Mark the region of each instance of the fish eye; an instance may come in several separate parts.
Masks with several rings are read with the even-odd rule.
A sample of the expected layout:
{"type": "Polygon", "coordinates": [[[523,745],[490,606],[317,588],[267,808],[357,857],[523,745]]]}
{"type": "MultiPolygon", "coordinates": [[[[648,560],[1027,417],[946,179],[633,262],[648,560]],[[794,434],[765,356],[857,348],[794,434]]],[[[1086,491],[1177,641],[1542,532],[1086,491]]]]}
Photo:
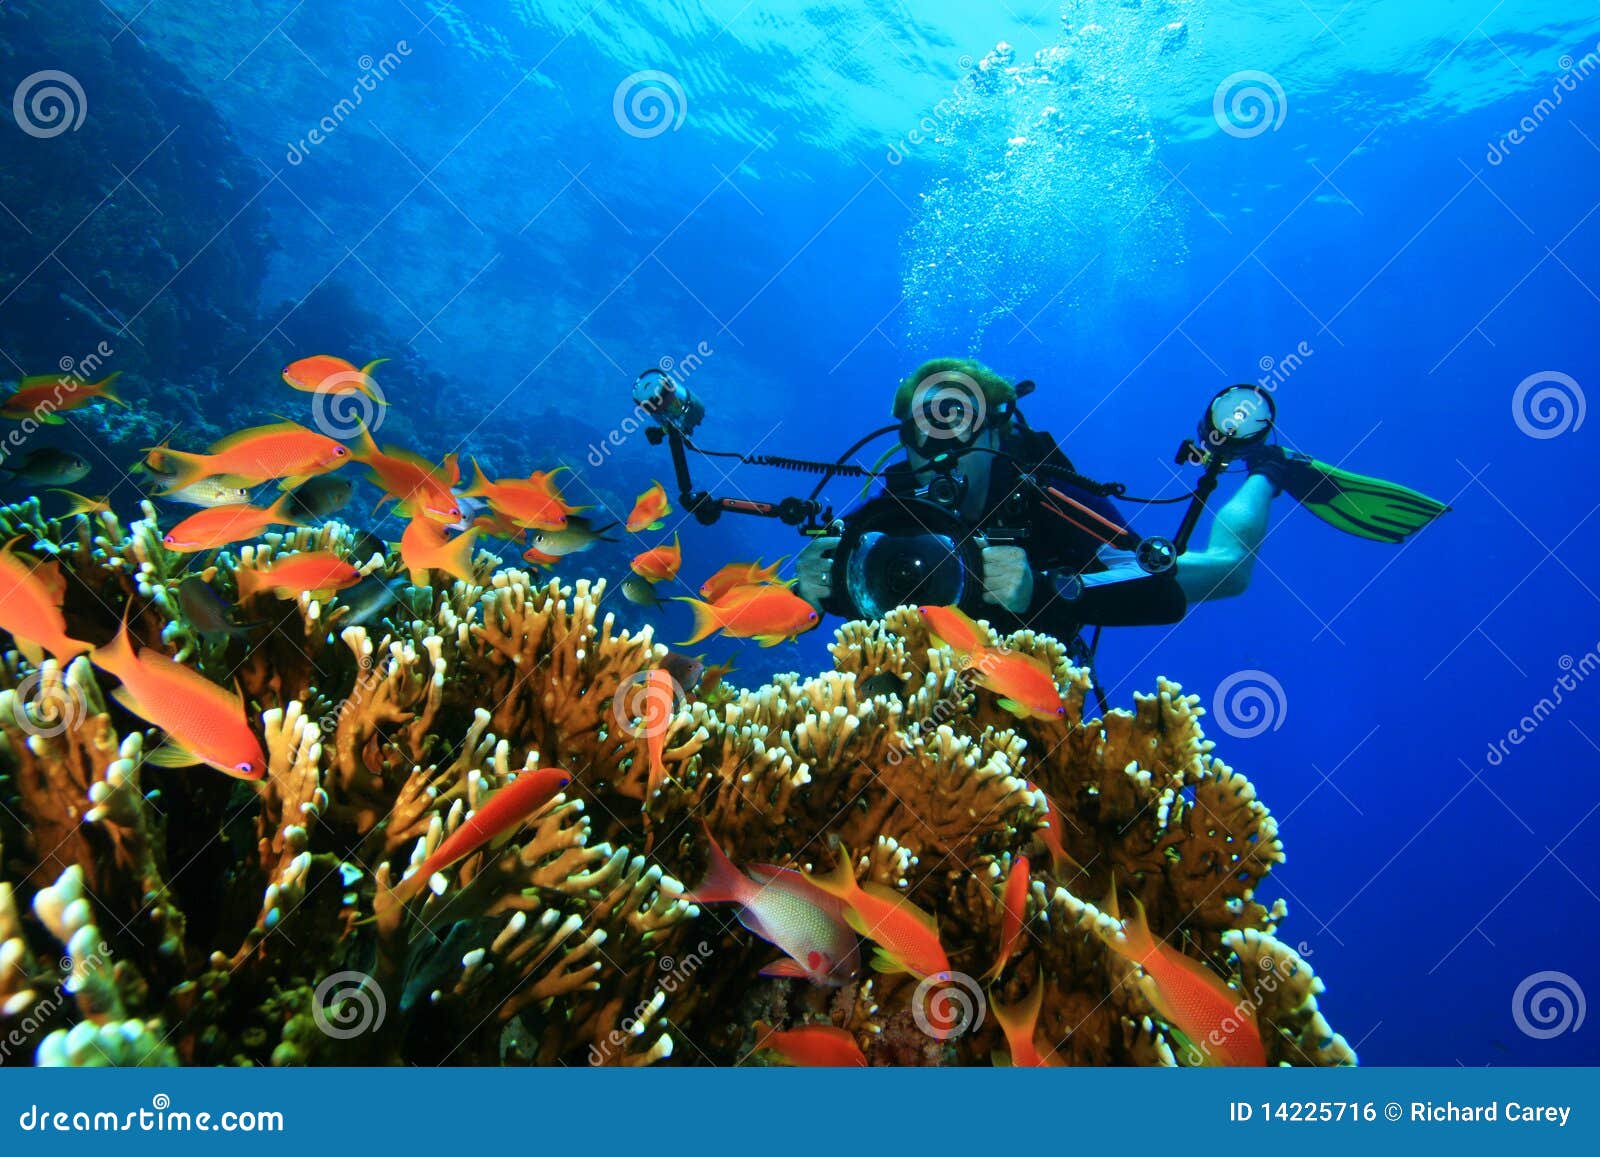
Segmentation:
{"type": "Polygon", "coordinates": [[[169,533],[163,537],[163,544],[167,546],[171,546],[175,543],[175,538],[173,534],[169,533]]]}
{"type": "Polygon", "coordinates": [[[235,765],[235,770],[243,774],[249,774],[253,773],[255,769],[255,761],[247,760],[235,765]]]}
{"type": "Polygon", "coordinates": [[[341,445],[335,448],[334,453],[334,457],[344,457],[348,452],[347,448],[341,445]]]}

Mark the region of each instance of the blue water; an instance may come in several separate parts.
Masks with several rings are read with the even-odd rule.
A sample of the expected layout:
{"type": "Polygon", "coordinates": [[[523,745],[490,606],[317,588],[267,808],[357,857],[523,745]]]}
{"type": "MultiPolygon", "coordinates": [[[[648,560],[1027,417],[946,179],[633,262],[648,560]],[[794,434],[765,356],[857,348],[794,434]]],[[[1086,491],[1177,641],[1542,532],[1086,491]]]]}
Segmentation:
{"type": "MultiPolygon", "coordinates": [[[[232,6],[109,0],[92,10],[100,51],[154,53],[225,127],[239,175],[211,197],[227,231],[259,220],[271,252],[245,293],[260,314],[238,333],[201,312],[182,319],[186,350],[228,345],[227,357],[169,366],[171,420],[265,419],[285,402],[276,375],[286,350],[389,357],[387,438],[438,453],[460,447],[504,467],[570,462],[574,497],[619,508],[670,464],[635,434],[593,466],[589,450],[626,419],[633,376],[655,363],[675,366],[710,410],[700,440],[714,448],[830,458],[887,417],[892,385],[928,356],[972,355],[1040,387],[1026,408],[1087,473],[1170,498],[1194,480],[1172,457],[1212,392],[1234,381],[1273,380],[1283,442],[1447,499],[1455,510],[1402,549],[1344,537],[1282,500],[1248,594],[1196,610],[1180,626],[1107,632],[1099,669],[1115,704],[1169,676],[1205,698],[1239,671],[1267,690],[1271,724],[1251,738],[1210,731],[1279,817],[1290,860],[1268,886],[1290,906],[1285,931],[1326,980],[1326,1014],[1369,1064],[1564,1064],[1600,1061],[1594,1020],[1545,1039],[1518,1029],[1513,996],[1526,978],[1550,970],[1600,995],[1600,678],[1524,724],[1563,673],[1590,670],[1600,643],[1595,471],[1600,419],[1580,420],[1600,374],[1593,336],[1600,313],[1600,19],[1591,6],[1540,0],[1073,2],[1018,6],[998,0],[677,2],[359,0],[338,6],[275,0],[232,6]],[[1521,382],[1562,373],[1543,416],[1514,408],[1521,382]],[[205,380],[205,414],[185,414],[187,387],[205,380]],[[1527,740],[1490,753],[1516,727],[1527,740]]],[[[801,540],[777,523],[736,517],[680,527],[690,576],[726,558],[792,554],[801,540]]],[[[163,105],[116,159],[124,174],[146,154],[202,175],[212,155],[185,142],[186,109],[163,105]]],[[[762,500],[810,490],[809,476],[696,462],[699,482],[762,500]]],[[[825,664],[826,629],[770,654],[721,642],[747,679],[825,664]]],[[[98,287],[115,334],[153,342],[140,301],[115,300],[116,269],[98,287]]],[[[106,159],[67,135],[52,141],[80,180],[115,185],[106,159]]],[[[1171,532],[1178,508],[1133,511],[1143,531],[1171,532]]],[[[617,574],[624,559],[591,555],[573,572],[617,574]]],[[[8,359],[28,344],[0,305],[8,359]]],[[[173,273],[176,294],[205,263],[173,273]]],[[[82,77],[94,117],[98,76],[82,77]]]]}

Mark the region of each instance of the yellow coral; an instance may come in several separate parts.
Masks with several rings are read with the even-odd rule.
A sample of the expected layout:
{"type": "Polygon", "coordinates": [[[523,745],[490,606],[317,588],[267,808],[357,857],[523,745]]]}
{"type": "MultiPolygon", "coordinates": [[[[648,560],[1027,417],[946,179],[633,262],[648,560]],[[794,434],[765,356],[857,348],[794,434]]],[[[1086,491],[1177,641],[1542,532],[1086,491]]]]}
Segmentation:
{"type": "MultiPolygon", "coordinates": [[[[757,976],[772,949],[683,896],[704,869],[702,820],[736,861],[825,868],[845,847],[858,856],[857,875],[898,890],[935,915],[954,969],[978,977],[995,961],[1003,922],[999,896],[1016,857],[1033,854],[1026,931],[995,992],[1010,1004],[1047,978],[1038,1044],[1072,1063],[1188,1064],[1139,974],[1105,946],[1117,925],[1096,904],[1115,884],[1140,896],[1156,934],[1213,969],[1252,1002],[1272,1062],[1326,1064],[1355,1059],[1316,1007],[1321,982],[1275,934],[1285,912],[1254,897],[1283,852],[1273,819],[1246,779],[1213,755],[1195,698],[1169,682],[1100,720],[1084,718],[1088,679],[1056,641],[1026,632],[993,641],[1045,662],[1069,706],[1063,720],[1017,721],[965,680],[956,655],[932,642],[914,609],[839,629],[832,671],[681,702],[662,731],[668,782],[646,799],[647,753],[626,691],[666,656],[649,631],[623,632],[600,610],[605,584],[538,582],[521,570],[415,591],[386,618],[355,626],[340,599],[284,604],[297,624],[253,641],[206,642],[183,617],[175,593],[185,571],[161,546],[153,510],[125,530],[111,515],[64,525],[41,520],[36,503],[0,510],[0,529],[47,541],[102,608],[128,608],[131,630],[223,683],[237,677],[269,757],[263,783],[144,765],[140,723],[108,708],[99,676],[86,659],[29,670],[12,654],[0,666],[0,864],[0,1027],[10,1029],[58,983],[52,947],[20,915],[29,905],[66,949],[78,999],[29,1022],[28,1045],[40,1063],[730,1063],[750,1052],[752,1023],[830,1022],[850,1029],[873,1063],[986,1063],[1002,1042],[991,1019],[947,1041],[917,1028],[915,979],[863,974],[834,992],[757,976]],[[574,780],[561,797],[432,878],[396,886],[525,768],[563,766],[574,780]],[[1049,797],[1071,865],[1055,876],[1039,853],[1049,797]],[[362,1032],[344,1032],[353,997],[329,982],[353,976],[371,1015],[362,1032]],[[72,710],[76,727],[52,729],[50,709],[72,710]],[[865,691],[875,675],[895,676],[894,693],[865,691]]],[[[271,537],[243,553],[257,562],[281,549],[353,550],[354,534],[336,524],[271,537]]],[[[225,553],[205,579],[229,591],[237,559],[225,553]]],[[[392,573],[396,559],[355,560],[392,573]]]]}

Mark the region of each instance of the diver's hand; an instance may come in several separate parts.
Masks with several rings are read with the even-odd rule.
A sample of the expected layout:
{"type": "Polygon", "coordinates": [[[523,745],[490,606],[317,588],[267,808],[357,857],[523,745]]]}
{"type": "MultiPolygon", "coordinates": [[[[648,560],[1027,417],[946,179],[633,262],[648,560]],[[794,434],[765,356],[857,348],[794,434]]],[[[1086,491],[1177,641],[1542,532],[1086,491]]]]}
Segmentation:
{"type": "Polygon", "coordinates": [[[1015,546],[985,546],[982,550],[984,601],[998,605],[1015,614],[1021,614],[1031,605],[1033,597],[1034,577],[1025,549],[1015,546]]]}
{"type": "Polygon", "coordinates": [[[817,537],[800,551],[795,560],[797,579],[795,590],[798,595],[820,611],[823,603],[832,596],[832,575],[834,552],[841,542],[840,537],[817,537]]]}

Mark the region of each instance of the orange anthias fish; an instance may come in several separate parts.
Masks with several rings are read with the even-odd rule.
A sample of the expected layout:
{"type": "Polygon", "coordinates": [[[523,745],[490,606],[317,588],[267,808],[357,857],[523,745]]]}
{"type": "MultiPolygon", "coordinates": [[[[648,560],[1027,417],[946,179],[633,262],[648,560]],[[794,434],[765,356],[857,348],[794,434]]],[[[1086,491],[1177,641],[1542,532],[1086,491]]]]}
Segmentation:
{"type": "Polygon", "coordinates": [[[731,659],[722,663],[706,666],[702,671],[696,692],[702,697],[720,689],[725,678],[735,669],[734,663],[731,659]]]}
{"type": "Polygon", "coordinates": [[[390,359],[378,358],[359,368],[345,359],[329,355],[315,355],[292,362],[282,372],[283,381],[294,389],[311,393],[338,394],[362,393],[381,405],[388,405],[370,376],[375,368],[390,359]]]}
{"type": "Polygon", "coordinates": [[[645,798],[646,806],[668,777],[663,758],[666,736],[670,728],[676,705],[676,685],[668,671],[658,668],[649,672],[645,679],[644,710],[635,733],[644,735],[649,764],[645,798]]]}
{"type": "Polygon", "coordinates": [[[89,516],[94,514],[111,512],[109,495],[97,497],[87,496],[68,489],[52,487],[51,492],[66,496],[70,501],[66,515],[80,515],[89,516]]]}
{"type": "MultiPolygon", "coordinates": [[[[1263,1041],[1249,1000],[1200,963],[1153,936],[1142,905],[1135,896],[1133,915],[1123,923],[1121,933],[1106,942],[1114,952],[1143,969],[1153,983],[1155,1008],[1162,1018],[1184,1035],[1208,1063],[1232,1066],[1263,1066],[1266,1062],[1263,1041]]],[[[1118,917],[1114,885],[1105,910],[1114,918],[1118,917]]]]}
{"type": "Polygon", "coordinates": [[[1028,893],[1031,880],[1029,860],[1025,855],[1014,860],[1004,888],[1002,900],[1002,925],[1000,950],[995,963],[984,978],[991,980],[998,978],[1014,953],[1025,919],[1028,893]]]}
{"type": "Polygon", "coordinates": [[[777,1030],[758,1020],[754,1026],[758,1043],[752,1051],[771,1049],[792,1065],[807,1067],[866,1067],[867,1061],[853,1035],[846,1030],[829,1025],[808,1025],[788,1030],[777,1030]]]}
{"type": "Polygon", "coordinates": [[[238,601],[242,602],[265,590],[270,590],[279,598],[294,599],[309,591],[320,598],[355,585],[362,577],[356,567],[332,551],[305,551],[274,560],[266,566],[258,568],[238,567],[235,572],[238,589],[238,601]]]}
{"type": "Polygon", "coordinates": [[[669,581],[676,577],[682,561],[681,545],[676,534],[671,546],[661,545],[641,553],[630,561],[630,569],[636,574],[650,582],[658,582],[669,581]]]}
{"type": "Polygon", "coordinates": [[[387,495],[378,505],[393,499],[397,504],[397,511],[407,518],[418,516],[445,524],[454,524],[462,518],[462,510],[452,489],[460,480],[459,466],[454,455],[447,456],[442,467],[436,467],[412,452],[392,447],[378,448],[365,424],[360,427],[355,459],[368,468],[370,481],[387,495]]]}
{"type": "Polygon", "coordinates": [[[639,495],[634,506],[625,523],[626,530],[632,533],[638,533],[645,530],[657,530],[662,527],[664,518],[672,512],[664,487],[657,481],[647,490],[639,495]]]}
{"type": "Polygon", "coordinates": [[[509,479],[489,480],[474,460],[474,479],[471,486],[461,492],[464,497],[481,497],[487,500],[493,510],[521,528],[540,530],[560,530],[567,526],[567,515],[582,509],[568,505],[554,485],[553,476],[557,471],[535,474],[528,479],[509,479]]]}
{"type": "Polygon", "coordinates": [[[1046,1067],[1058,1062],[1053,1059],[1047,1059],[1038,1052],[1035,1042],[1037,1024],[1042,1007],[1045,985],[1042,973],[1027,997],[1017,1005],[1005,1005],[991,998],[990,1007],[1005,1036],[1010,1054],[1010,1064],[1015,1067],[1046,1067]]]}
{"type": "Polygon", "coordinates": [[[1073,877],[1084,874],[1084,870],[1064,848],[1061,814],[1047,793],[1042,792],[1046,806],[1046,824],[1035,830],[1051,856],[1053,870],[1058,873],[1067,868],[1071,868],[1073,877]]]}
{"type": "Polygon", "coordinates": [[[699,591],[700,597],[714,605],[735,588],[761,585],[775,581],[783,560],[781,558],[768,567],[763,567],[759,559],[752,563],[727,563],[703,583],[699,591]]]}
{"type": "Polygon", "coordinates": [[[972,675],[977,684],[999,696],[998,705],[1017,717],[1052,720],[1065,716],[1066,711],[1052,673],[1043,661],[1022,653],[980,645],[967,655],[965,670],[972,675]]]}
{"type": "Polygon", "coordinates": [[[480,808],[473,812],[396,889],[414,892],[424,887],[432,876],[458,862],[492,841],[515,830],[572,782],[572,777],[564,768],[553,768],[519,771],[512,782],[494,793],[480,808]]]}
{"type": "Polygon", "coordinates": [[[288,511],[292,495],[286,494],[270,508],[265,509],[246,504],[222,506],[203,509],[179,522],[163,538],[164,548],[177,553],[192,553],[258,537],[269,527],[275,525],[302,526],[302,522],[288,511]]]}
{"type": "Polygon", "coordinates": [[[814,628],[819,622],[819,614],[810,604],[783,586],[764,586],[748,588],[737,588],[719,605],[683,596],[674,600],[689,603],[694,614],[693,636],[679,645],[689,645],[704,639],[719,630],[731,637],[756,639],[763,647],[770,647],[814,628]]]}
{"type": "Polygon", "coordinates": [[[873,967],[882,972],[907,972],[919,979],[938,978],[951,971],[949,961],[940,941],[935,919],[896,890],[874,882],[857,884],[849,853],[841,846],[835,868],[824,875],[806,874],[809,881],[847,906],[846,921],[861,935],[873,941],[877,946],[873,967]]]}
{"type": "MultiPolygon", "coordinates": [[[[476,515],[472,520],[471,527],[479,530],[486,536],[517,542],[524,540],[527,533],[525,528],[519,526],[498,512],[491,510],[489,512],[476,515]]],[[[556,560],[561,556],[537,551],[547,559],[556,560]]]]}
{"type": "Polygon", "coordinates": [[[965,655],[979,648],[989,646],[990,639],[984,628],[956,606],[920,606],[918,611],[928,631],[936,640],[960,654],[965,655]]]}
{"type": "Polygon", "coordinates": [[[65,373],[26,376],[20,380],[16,388],[0,405],[0,417],[19,421],[31,418],[44,424],[57,425],[65,424],[57,412],[75,410],[95,401],[108,401],[126,408],[127,404],[113,391],[112,384],[122,371],[116,371],[97,383],[87,383],[65,373]]]}
{"type": "Polygon", "coordinates": [[[399,545],[401,558],[410,571],[412,585],[421,587],[429,584],[428,571],[439,570],[463,582],[473,582],[475,577],[472,561],[475,542],[479,531],[472,529],[450,540],[444,529],[434,521],[421,517],[413,517],[406,526],[399,545]]]}
{"type": "Polygon", "coordinates": [[[532,566],[536,568],[545,568],[562,562],[561,556],[548,555],[534,547],[530,547],[523,552],[521,557],[532,566]]]}
{"type": "Polygon", "coordinates": [[[62,609],[66,588],[65,579],[57,561],[36,562],[13,551],[14,540],[0,548],[0,628],[13,636],[23,654],[37,667],[46,651],[62,663],[90,649],[90,644],[69,637],[62,609]]]}
{"type": "Polygon", "coordinates": [[[805,979],[822,986],[839,987],[857,970],[859,959],[857,941],[846,921],[846,904],[809,881],[800,871],[768,865],[749,865],[749,877],[734,867],[702,819],[701,827],[708,844],[707,870],[701,884],[683,898],[697,904],[731,903],[738,905],[737,918],[745,928],[785,953],[785,958],[761,970],[762,975],[805,979]]]}
{"type": "Polygon", "coordinates": [[[215,442],[206,454],[180,452],[163,445],[148,450],[152,467],[158,457],[165,462],[165,487],[159,492],[161,496],[171,495],[206,477],[225,476],[239,485],[251,486],[277,478],[284,489],[292,489],[307,479],[340,468],[352,458],[349,448],[339,441],[289,420],[239,431],[215,442]]]}
{"type": "Polygon", "coordinates": [[[111,693],[123,706],[166,734],[166,742],[146,757],[147,761],[166,768],[202,763],[238,778],[255,781],[264,778],[267,763],[260,743],[247,722],[242,698],[157,650],[134,648],[124,621],[114,641],[91,652],[91,661],[121,681],[121,685],[111,693]]]}

